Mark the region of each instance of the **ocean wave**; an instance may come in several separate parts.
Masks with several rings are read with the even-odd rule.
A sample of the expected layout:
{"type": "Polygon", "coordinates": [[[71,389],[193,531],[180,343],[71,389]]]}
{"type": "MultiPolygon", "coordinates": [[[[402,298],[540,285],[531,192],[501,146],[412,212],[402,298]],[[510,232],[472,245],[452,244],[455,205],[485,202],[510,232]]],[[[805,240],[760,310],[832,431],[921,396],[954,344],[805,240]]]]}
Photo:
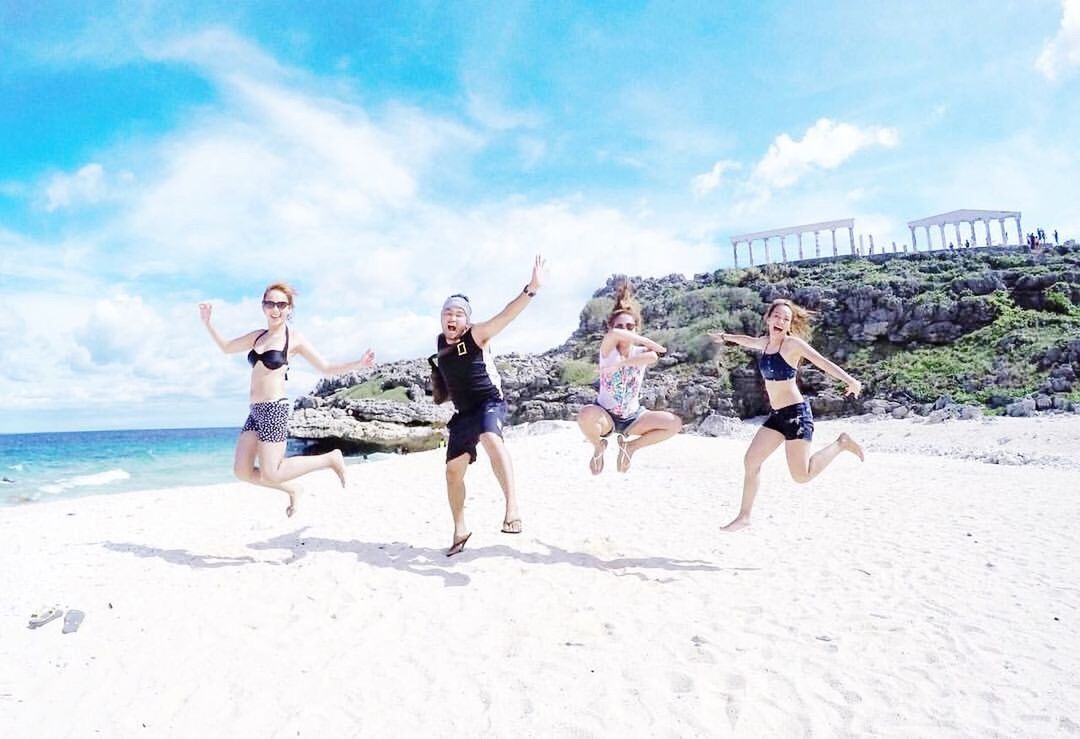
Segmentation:
{"type": "Polygon", "coordinates": [[[122,469],[112,469],[107,471],[88,475],[77,476],[59,480],[55,483],[39,486],[39,490],[46,493],[55,494],[76,487],[103,485],[131,478],[131,474],[122,469]]]}
{"type": "Polygon", "coordinates": [[[7,466],[8,468],[16,471],[23,471],[24,467],[23,463],[18,463],[7,466]]]}

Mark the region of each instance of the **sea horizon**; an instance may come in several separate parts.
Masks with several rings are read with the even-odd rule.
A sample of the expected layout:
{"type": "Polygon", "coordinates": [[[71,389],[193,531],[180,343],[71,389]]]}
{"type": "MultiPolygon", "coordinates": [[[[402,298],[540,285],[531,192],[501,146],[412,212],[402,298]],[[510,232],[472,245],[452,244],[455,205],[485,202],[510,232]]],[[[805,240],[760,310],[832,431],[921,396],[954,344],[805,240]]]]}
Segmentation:
{"type": "MultiPolygon", "coordinates": [[[[0,507],[50,500],[69,499],[91,495],[219,484],[234,482],[233,459],[239,428],[211,426],[144,429],[109,429],[90,431],[61,431],[0,434],[0,507]]],[[[287,443],[287,455],[304,453],[304,441],[290,439],[287,443]]],[[[362,461],[374,461],[384,455],[361,456],[362,461]]]]}

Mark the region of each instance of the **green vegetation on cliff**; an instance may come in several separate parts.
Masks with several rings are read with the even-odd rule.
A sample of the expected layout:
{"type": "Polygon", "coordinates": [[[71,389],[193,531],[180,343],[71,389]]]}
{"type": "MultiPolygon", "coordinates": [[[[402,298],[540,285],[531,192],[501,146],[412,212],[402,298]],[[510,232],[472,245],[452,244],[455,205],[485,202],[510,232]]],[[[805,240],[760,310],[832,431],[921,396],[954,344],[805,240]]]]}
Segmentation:
{"type": "MultiPolygon", "coordinates": [[[[773,298],[786,297],[817,312],[812,343],[864,382],[867,398],[887,399],[909,405],[930,403],[945,395],[958,402],[1001,407],[1010,400],[1041,393],[1068,401],[1078,394],[1072,385],[1080,369],[1080,247],[1069,245],[1035,254],[1017,249],[985,249],[821,260],[720,271],[688,279],[677,276],[633,280],[644,318],[644,333],[668,347],[670,360],[656,371],[671,374],[681,385],[705,374],[716,389],[732,388],[732,373],[751,369],[753,357],[741,350],[715,350],[706,333],[714,329],[760,336],[764,309],[773,298]]],[[[583,309],[579,329],[561,350],[574,358],[593,362],[615,285],[612,279],[583,309]]]]}

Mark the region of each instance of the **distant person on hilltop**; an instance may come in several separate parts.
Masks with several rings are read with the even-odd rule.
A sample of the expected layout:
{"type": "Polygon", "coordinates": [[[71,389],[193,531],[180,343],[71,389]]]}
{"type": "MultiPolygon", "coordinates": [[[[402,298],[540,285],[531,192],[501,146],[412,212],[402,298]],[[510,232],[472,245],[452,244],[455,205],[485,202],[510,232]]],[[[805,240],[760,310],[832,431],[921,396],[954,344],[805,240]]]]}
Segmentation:
{"type": "Polygon", "coordinates": [[[627,279],[617,286],[613,309],[607,320],[608,329],[601,341],[599,352],[599,390],[596,402],[581,408],[577,421],[586,438],[593,446],[593,454],[589,463],[591,473],[598,476],[603,470],[608,435],[616,434],[618,453],[616,467],[619,472],[628,472],[634,452],[644,447],[659,443],[679,433],[682,427],[681,418],[669,412],[649,410],[640,405],[639,399],[646,367],[656,363],[660,354],[666,351],[665,347],[639,334],[641,327],[640,309],[632,296],[630,283],[627,279]]]}
{"type": "Polygon", "coordinates": [[[199,303],[200,316],[213,340],[223,352],[231,354],[248,350],[247,358],[252,368],[249,391],[250,411],[237,442],[234,461],[234,474],[240,479],[261,486],[283,491],[289,496],[286,516],[295,514],[299,489],[288,481],[320,469],[332,468],[345,487],[346,472],[343,454],[338,449],[321,455],[285,457],[290,406],[284,390],[290,358],[293,354],[301,356],[324,375],[340,374],[374,364],[374,354],[369,350],[356,362],[329,364],[299,331],[290,332],[287,322],[291,318],[294,307],[295,291],[287,283],[273,283],[264,290],[261,304],[267,328],[253,330],[235,339],[225,340],[211,324],[212,304],[199,303]]]}
{"type": "Polygon", "coordinates": [[[538,255],[534,262],[530,281],[500,313],[485,322],[472,324],[472,307],[466,295],[455,294],[446,299],[441,310],[441,332],[437,337],[437,354],[430,356],[436,402],[442,402],[448,397],[454,403],[456,412],[448,424],[449,435],[445,471],[448,499],[454,526],[453,541],[445,556],[453,556],[463,551],[471,533],[466,527],[464,513],[466,491],[464,480],[469,465],[477,459],[477,445],[483,446],[505,497],[506,506],[501,531],[508,534],[522,533],[522,522],[518,508],[512,462],[502,437],[507,410],[501,389],[501,379],[495,364],[489,342],[523,311],[541,287],[545,261],[538,255]]]}
{"type": "Polygon", "coordinates": [[[722,332],[710,332],[710,338],[718,344],[731,343],[759,352],[758,366],[763,378],[772,411],[754,437],[744,457],[744,481],[740,510],[736,518],[722,528],[732,532],[750,525],[751,512],[760,484],[760,473],[763,462],[783,443],[790,475],[797,483],[805,483],[815,478],[843,451],[849,451],[863,461],[864,454],[862,447],[844,432],[836,440],[814,454],[810,454],[814,425],[810,404],[803,397],[796,383],[797,366],[804,358],[832,377],[846,384],[846,393],[857,398],[862,388],[861,383],[815,350],[805,339],[809,334],[812,313],[786,299],[775,299],[764,314],[767,332],[765,336],[756,337],[722,332]]]}

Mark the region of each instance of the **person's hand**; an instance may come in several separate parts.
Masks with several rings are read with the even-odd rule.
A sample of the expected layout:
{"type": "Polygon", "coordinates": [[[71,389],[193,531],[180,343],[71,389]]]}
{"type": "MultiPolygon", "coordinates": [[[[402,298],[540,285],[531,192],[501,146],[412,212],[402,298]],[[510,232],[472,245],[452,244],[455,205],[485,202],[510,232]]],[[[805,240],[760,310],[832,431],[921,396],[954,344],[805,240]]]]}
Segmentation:
{"type": "Polygon", "coordinates": [[[711,331],[707,333],[713,343],[726,344],[728,341],[727,335],[721,331],[711,331]]]}
{"type": "Polygon", "coordinates": [[[543,274],[546,264],[546,262],[542,256],[538,254],[535,258],[530,281],[528,285],[529,292],[538,292],[543,280],[543,274]]]}
{"type": "Polygon", "coordinates": [[[375,365],[375,354],[372,350],[368,349],[356,364],[360,367],[369,367],[375,365]]]}
{"type": "Polygon", "coordinates": [[[845,395],[851,395],[856,398],[860,395],[862,388],[862,383],[854,379],[850,382],[846,384],[845,395]]]}
{"type": "Polygon", "coordinates": [[[653,351],[659,354],[666,353],[667,349],[662,345],[656,342],[650,340],[650,344],[649,348],[653,351]]]}
{"type": "Polygon", "coordinates": [[[199,303],[199,307],[200,317],[203,323],[208,325],[210,321],[212,312],[212,304],[208,303],[199,303]]]}

